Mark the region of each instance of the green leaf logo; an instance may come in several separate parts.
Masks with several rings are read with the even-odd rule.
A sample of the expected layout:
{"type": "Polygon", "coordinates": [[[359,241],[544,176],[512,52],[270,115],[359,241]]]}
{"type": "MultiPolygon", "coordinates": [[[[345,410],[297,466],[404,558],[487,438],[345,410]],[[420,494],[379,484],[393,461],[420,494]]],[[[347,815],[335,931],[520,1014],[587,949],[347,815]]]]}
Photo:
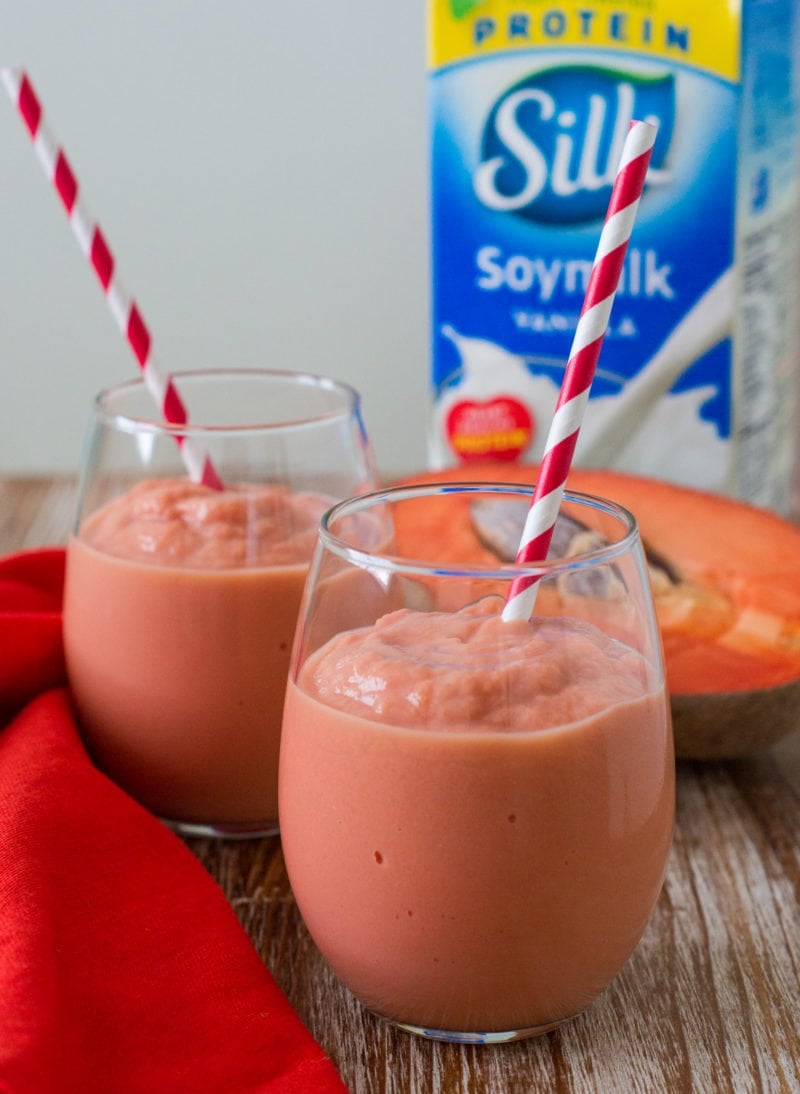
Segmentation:
{"type": "Polygon", "coordinates": [[[451,7],[453,16],[457,19],[463,18],[477,7],[486,2],[486,0],[451,0],[451,7]]]}

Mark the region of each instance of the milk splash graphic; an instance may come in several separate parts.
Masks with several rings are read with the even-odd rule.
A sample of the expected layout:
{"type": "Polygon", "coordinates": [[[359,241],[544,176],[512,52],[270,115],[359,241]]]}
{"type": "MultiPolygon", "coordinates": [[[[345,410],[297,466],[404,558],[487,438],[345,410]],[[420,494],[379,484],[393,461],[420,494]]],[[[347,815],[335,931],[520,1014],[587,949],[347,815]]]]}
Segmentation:
{"type": "MultiPolygon", "coordinates": [[[[549,424],[553,416],[565,368],[558,362],[520,356],[489,340],[464,336],[448,325],[441,332],[453,342],[460,355],[461,367],[439,392],[430,440],[430,469],[441,470],[460,460],[481,459],[489,448],[495,458],[538,462],[543,454],[549,424]],[[528,430],[514,425],[525,418],[523,409],[511,420],[507,411],[510,406],[527,409],[528,430]],[[464,421],[474,432],[458,433],[458,424],[464,421]]],[[[597,377],[609,392],[591,397],[576,447],[576,460],[586,466],[637,469],[638,473],[660,477],[666,461],[686,484],[722,490],[727,468],[727,446],[714,424],[703,417],[703,407],[718,393],[713,385],[662,394],[650,401],[647,432],[635,427],[641,423],[632,421],[620,428],[615,416],[626,381],[600,369],[597,377]],[[604,441],[610,436],[614,437],[613,455],[607,456],[604,441]],[[601,459],[591,458],[593,447],[604,451],[601,459]],[[705,452],[704,460],[698,465],[697,450],[705,452]]]]}

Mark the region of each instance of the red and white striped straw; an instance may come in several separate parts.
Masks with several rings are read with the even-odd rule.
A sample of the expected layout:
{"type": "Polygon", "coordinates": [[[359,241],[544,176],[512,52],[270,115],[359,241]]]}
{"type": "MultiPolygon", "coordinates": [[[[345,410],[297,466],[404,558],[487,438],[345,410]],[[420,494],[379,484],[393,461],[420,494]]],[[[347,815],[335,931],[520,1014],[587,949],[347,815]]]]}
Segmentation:
{"type": "MultiPolygon", "coordinates": [[[[3,67],[0,76],[31,137],[35,151],[45,174],[60,197],[81,250],[92,266],[103,290],[111,313],[140,366],[145,384],[168,425],[184,426],[188,423],[187,411],[171,378],[160,373],[152,351],[152,337],[135,302],[124,289],[116,273],[116,263],[104,235],[81,200],[78,181],[64,153],[46,126],[42,105],[26,72],[3,67]]],[[[175,437],[190,478],[216,489],[222,489],[223,485],[209,457],[200,451],[188,436],[176,432],[175,437]]]]}
{"type": "MultiPolygon", "coordinates": [[[[656,127],[646,122],[632,121],[624,145],[600,239],[545,448],[536,485],[516,557],[516,564],[528,564],[546,559],[610,315],[638,208],[657,131],[656,127]]],[[[512,583],[503,612],[505,621],[529,618],[535,604],[539,575],[519,575],[512,583]]]]}

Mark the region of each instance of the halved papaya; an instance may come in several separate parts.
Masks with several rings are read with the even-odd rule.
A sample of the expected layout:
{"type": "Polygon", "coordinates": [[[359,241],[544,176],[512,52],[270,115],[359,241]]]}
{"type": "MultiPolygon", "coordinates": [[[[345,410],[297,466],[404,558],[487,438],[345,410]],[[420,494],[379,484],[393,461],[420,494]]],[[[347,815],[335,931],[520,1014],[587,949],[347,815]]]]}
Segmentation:
{"type": "MultiPolygon", "coordinates": [[[[653,560],[651,575],[664,648],[677,755],[695,759],[729,758],[750,754],[778,741],[800,727],[800,527],[775,514],[723,496],[616,471],[573,468],[567,487],[617,501],[636,515],[646,549],[653,560]]],[[[434,513],[419,509],[418,525],[404,532],[433,547],[445,544],[463,560],[497,561],[497,554],[477,528],[469,504],[465,504],[460,522],[437,526],[434,513]]],[[[460,481],[530,483],[535,481],[536,467],[481,462],[460,468],[411,476],[403,481],[460,481]]]]}

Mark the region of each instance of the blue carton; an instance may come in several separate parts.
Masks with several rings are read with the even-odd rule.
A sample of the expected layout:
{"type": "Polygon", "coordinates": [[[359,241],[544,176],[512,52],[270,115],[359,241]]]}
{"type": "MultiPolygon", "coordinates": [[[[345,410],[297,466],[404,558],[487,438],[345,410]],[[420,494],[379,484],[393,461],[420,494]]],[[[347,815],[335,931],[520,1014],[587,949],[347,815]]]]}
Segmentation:
{"type": "Polygon", "coordinates": [[[431,405],[429,463],[433,470],[484,459],[536,462],[542,454],[628,126],[634,117],[658,124],[657,140],[578,444],[575,463],[627,470],[738,496],[786,512],[796,457],[800,310],[800,123],[800,12],[796,0],[658,0],[543,3],[538,0],[431,0],[428,9],[432,275],[431,405]]]}

